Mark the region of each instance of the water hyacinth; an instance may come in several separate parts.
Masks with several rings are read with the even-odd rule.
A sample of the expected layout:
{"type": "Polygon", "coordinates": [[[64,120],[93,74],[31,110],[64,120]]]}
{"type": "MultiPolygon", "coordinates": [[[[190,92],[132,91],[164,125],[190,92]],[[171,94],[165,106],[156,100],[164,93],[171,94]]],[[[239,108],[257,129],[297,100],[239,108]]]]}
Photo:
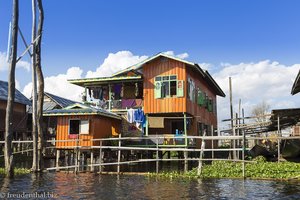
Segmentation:
{"type": "MultiPolygon", "coordinates": [[[[245,174],[246,178],[265,179],[283,179],[281,180],[293,179],[300,180],[300,163],[288,162],[268,162],[263,158],[259,157],[253,160],[257,162],[249,163],[245,163],[245,174]]],[[[214,161],[210,164],[203,165],[201,177],[197,177],[197,167],[185,173],[175,172],[163,172],[158,174],[152,173],[148,175],[152,177],[157,176],[163,178],[186,178],[190,179],[201,178],[243,178],[242,164],[241,162],[223,161],[214,161]]]]}

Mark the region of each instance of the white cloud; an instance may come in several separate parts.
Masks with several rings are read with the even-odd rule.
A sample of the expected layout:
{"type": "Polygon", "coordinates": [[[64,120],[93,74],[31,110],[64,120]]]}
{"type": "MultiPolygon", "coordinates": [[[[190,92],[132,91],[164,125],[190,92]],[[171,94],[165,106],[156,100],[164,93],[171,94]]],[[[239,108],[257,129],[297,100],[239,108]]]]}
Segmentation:
{"type": "Polygon", "coordinates": [[[199,63],[199,65],[202,69],[210,71],[212,69],[213,65],[209,63],[199,63]]]}
{"type": "Polygon", "coordinates": [[[17,80],[15,80],[15,88],[20,91],[21,87],[20,86],[20,82],[17,80]]]}
{"type": "Polygon", "coordinates": [[[167,51],[162,53],[165,53],[163,54],[169,55],[175,57],[177,57],[181,59],[185,59],[189,57],[189,54],[188,53],[184,53],[175,55],[174,51],[167,51]]]}
{"type": "Polygon", "coordinates": [[[240,98],[242,101],[242,106],[245,110],[246,115],[250,115],[253,107],[264,100],[270,105],[271,109],[287,108],[294,107],[300,107],[300,95],[291,96],[290,92],[295,78],[300,68],[300,64],[296,64],[289,66],[281,64],[277,62],[272,62],[268,60],[264,60],[256,63],[243,63],[237,64],[221,63],[222,69],[213,75],[214,78],[226,94],[226,98],[218,98],[218,111],[219,119],[230,118],[229,101],[229,82],[228,78],[232,76],[233,99],[234,109],[236,113],[238,110],[238,102],[240,98]]]}
{"type": "MultiPolygon", "coordinates": [[[[45,78],[45,92],[47,92],[69,99],[77,101],[81,101],[81,93],[83,92],[83,88],[70,83],[66,80],[71,79],[75,79],[82,78],[81,75],[82,77],[83,70],[78,67],[72,67],[67,70],[66,74],[60,74],[56,76],[52,76],[48,77],[45,78]]],[[[32,90],[32,83],[28,83],[24,88],[23,90],[23,94],[29,98],[31,96],[32,90]]]]}
{"type": "MultiPolygon", "coordinates": [[[[0,71],[4,71],[8,70],[8,61],[7,63],[6,58],[7,54],[5,52],[1,52],[0,50],[0,71]]],[[[29,62],[20,60],[20,62],[19,60],[16,66],[18,68],[23,68],[28,71],[30,71],[30,68],[31,64],[29,62]]]]}
{"type": "Polygon", "coordinates": [[[87,78],[98,77],[109,76],[116,72],[121,70],[138,63],[149,57],[147,56],[138,56],[134,55],[129,51],[120,51],[116,53],[109,53],[109,54],[102,64],[95,70],[97,71],[88,71],[86,76],[87,78]]]}

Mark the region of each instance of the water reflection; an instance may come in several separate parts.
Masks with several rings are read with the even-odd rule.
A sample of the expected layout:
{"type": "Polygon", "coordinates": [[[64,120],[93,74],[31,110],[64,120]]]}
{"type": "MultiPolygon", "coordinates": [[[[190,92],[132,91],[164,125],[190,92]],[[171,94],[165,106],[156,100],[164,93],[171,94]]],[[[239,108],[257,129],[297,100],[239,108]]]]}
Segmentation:
{"type": "Polygon", "coordinates": [[[17,176],[11,180],[0,176],[0,185],[1,193],[34,193],[51,192],[58,195],[59,199],[300,199],[300,182],[288,182],[266,181],[231,179],[211,179],[187,181],[175,179],[173,180],[159,180],[136,175],[127,176],[105,175],[100,175],[89,173],[85,173],[77,175],[70,173],[48,173],[44,174],[30,174],[17,176]]]}

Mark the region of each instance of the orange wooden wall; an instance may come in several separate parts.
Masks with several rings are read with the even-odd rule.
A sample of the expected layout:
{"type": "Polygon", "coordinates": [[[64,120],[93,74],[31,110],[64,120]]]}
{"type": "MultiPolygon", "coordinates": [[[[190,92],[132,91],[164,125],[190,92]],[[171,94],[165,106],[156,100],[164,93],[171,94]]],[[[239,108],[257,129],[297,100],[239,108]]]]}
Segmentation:
{"type": "MultiPolygon", "coordinates": [[[[204,123],[208,125],[213,125],[215,128],[217,125],[217,114],[212,112],[208,112],[208,111],[204,106],[200,106],[195,102],[193,102],[189,99],[187,99],[187,113],[192,114],[190,115],[196,116],[196,120],[202,123],[204,123]]],[[[216,94],[210,87],[203,78],[202,75],[189,67],[187,69],[187,77],[188,77],[192,78],[195,83],[196,88],[200,88],[202,92],[205,92],[208,96],[210,98],[216,103],[216,94]]]]}
{"type": "MultiPolygon", "coordinates": [[[[83,140],[84,141],[80,141],[78,145],[81,146],[88,147],[92,146],[92,142],[89,140],[93,139],[104,138],[118,135],[120,132],[120,124],[121,124],[120,120],[105,117],[99,116],[87,115],[83,116],[63,116],[57,117],[57,123],[56,140],[72,140],[74,139],[70,139],[68,134],[69,130],[69,119],[89,120],[90,124],[89,129],[89,134],[79,134],[79,139],[83,140]]],[[[71,148],[76,145],[75,138],[74,141],[60,142],[56,142],[56,147],[62,149],[67,148],[71,148]]],[[[94,142],[93,145],[98,145],[101,143],[99,142],[94,142]]]]}
{"type": "MultiPolygon", "coordinates": [[[[156,76],[171,75],[177,75],[177,80],[184,80],[184,86],[186,85],[186,77],[185,64],[181,62],[169,59],[163,58],[164,59],[158,58],[148,63],[143,66],[144,86],[144,110],[145,114],[154,113],[171,113],[186,112],[186,97],[174,97],[158,99],[154,99],[154,84],[156,76]]],[[[186,88],[184,87],[184,92],[184,96],[186,96],[186,88]]]]}

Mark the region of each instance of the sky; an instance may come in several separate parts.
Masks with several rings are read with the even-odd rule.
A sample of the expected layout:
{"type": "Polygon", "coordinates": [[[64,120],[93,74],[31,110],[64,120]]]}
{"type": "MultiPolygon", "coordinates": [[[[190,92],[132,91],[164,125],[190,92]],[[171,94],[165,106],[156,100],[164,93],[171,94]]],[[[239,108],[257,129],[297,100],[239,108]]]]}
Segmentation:
{"type": "MultiPolygon", "coordinates": [[[[45,22],[42,43],[42,64],[46,83],[45,90],[51,93],[75,100],[80,100],[81,89],[76,86],[68,84],[67,79],[101,76],[106,76],[118,70],[134,64],[159,52],[166,52],[171,55],[177,56],[196,63],[209,71],[226,94],[227,98],[218,98],[218,111],[219,119],[229,118],[228,77],[232,76],[233,88],[234,108],[236,112],[239,98],[246,113],[250,115],[254,106],[263,101],[271,105],[271,109],[299,107],[300,95],[290,96],[290,91],[294,80],[300,68],[300,14],[299,10],[300,1],[294,0],[228,0],[224,1],[216,0],[151,0],[125,0],[121,1],[113,0],[108,1],[96,0],[83,1],[75,0],[44,0],[45,22]]],[[[12,0],[0,0],[0,80],[7,80],[8,75],[6,59],[9,23],[12,15],[12,0]]],[[[17,88],[27,96],[31,95],[31,73],[29,56],[25,55],[18,64],[16,72],[17,88]]],[[[30,43],[32,18],[31,11],[31,1],[20,0],[20,28],[28,43],[30,43]]],[[[25,48],[19,37],[19,56],[25,48]]]]}

